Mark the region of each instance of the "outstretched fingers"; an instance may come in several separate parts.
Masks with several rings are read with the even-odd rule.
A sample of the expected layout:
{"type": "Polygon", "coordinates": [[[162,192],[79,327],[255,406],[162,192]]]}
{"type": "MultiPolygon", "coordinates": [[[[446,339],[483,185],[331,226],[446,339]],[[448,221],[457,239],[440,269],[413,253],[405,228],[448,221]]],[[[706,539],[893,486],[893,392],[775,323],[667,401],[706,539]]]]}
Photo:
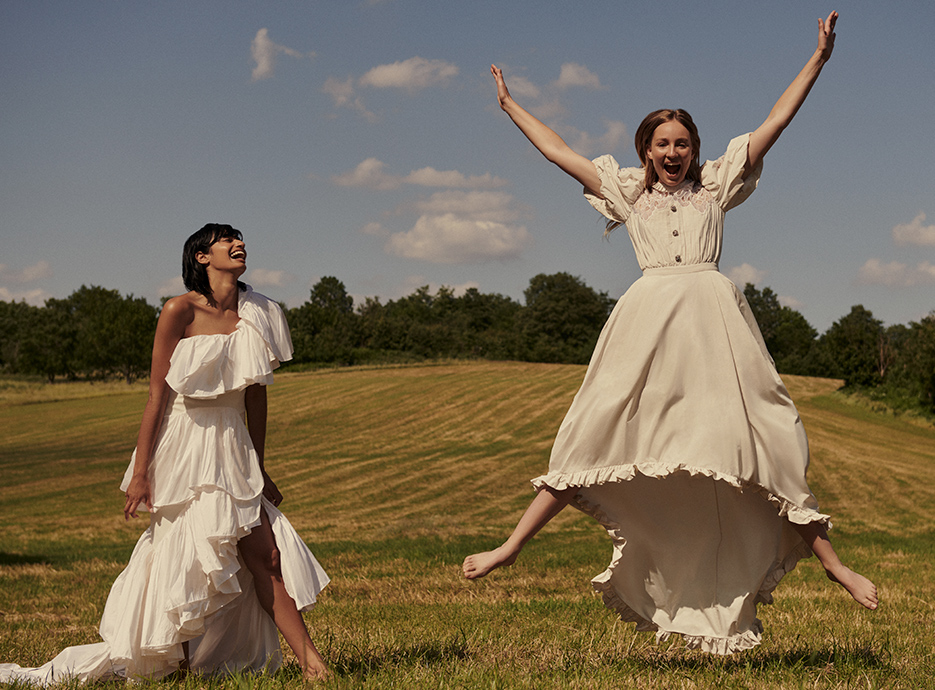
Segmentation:
{"type": "Polygon", "coordinates": [[[819,23],[819,35],[818,48],[824,55],[826,60],[829,58],[833,50],[836,33],[834,31],[839,14],[833,10],[828,16],[826,20],[818,19],[819,23]]]}
{"type": "Polygon", "coordinates": [[[507,88],[502,74],[502,70],[491,63],[490,71],[495,80],[497,88],[497,96],[498,102],[501,107],[502,108],[506,100],[511,97],[507,88]]]}

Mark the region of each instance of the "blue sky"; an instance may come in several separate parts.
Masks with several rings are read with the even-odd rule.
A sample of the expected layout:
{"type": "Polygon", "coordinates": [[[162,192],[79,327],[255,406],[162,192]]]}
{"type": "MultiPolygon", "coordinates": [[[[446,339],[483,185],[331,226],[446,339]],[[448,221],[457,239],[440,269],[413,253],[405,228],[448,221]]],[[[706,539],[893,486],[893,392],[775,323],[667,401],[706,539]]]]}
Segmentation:
{"type": "Polygon", "coordinates": [[[567,271],[617,298],[640,274],[624,230],[603,241],[603,224],[572,180],[541,159],[496,105],[490,62],[502,66],[514,96],[587,156],[611,153],[624,165],[637,165],[631,137],[644,114],[659,107],[686,107],[700,127],[703,160],[719,157],[732,137],[756,128],[815,48],[818,18],[835,8],[841,15],[835,52],[804,107],[768,156],[758,192],[727,216],[721,271],[736,280],[770,287],[822,332],[859,302],[888,324],[917,320],[935,308],[935,88],[935,6],[930,2],[849,1],[831,5],[803,0],[660,3],[615,1],[446,3],[408,0],[253,1],[5,0],[0,7],[5,36],[0,52],[0,299],[40,303],[92,283],[157,300],[180,291],[180,254],[184,238],[207,222],[230,223],[244,232],[249,254],[246,281],[275,298],[297,307],[322,275],[336,275],[358,301],[369,295],[393,300],[424,284],[502,293],[519,300],[534,274],[567,271]]]}

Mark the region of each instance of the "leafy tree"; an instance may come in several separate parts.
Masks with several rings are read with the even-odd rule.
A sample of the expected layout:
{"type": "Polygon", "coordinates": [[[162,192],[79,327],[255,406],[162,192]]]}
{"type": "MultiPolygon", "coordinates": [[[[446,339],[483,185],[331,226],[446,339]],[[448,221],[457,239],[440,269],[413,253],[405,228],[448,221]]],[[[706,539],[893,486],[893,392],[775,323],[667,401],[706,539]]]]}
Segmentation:
{"type": "Polygon", "coordinates": [[[526,358],[532,361],[580,363],[587,363],[602,328],[615,302],[604,292],[596,292],[579,278],[563,272],[550,275],[540,274],[531,279],[529,287],[524,292],[526,304],[521,317],[521,327],[527,349],[526,358]]]}
{"type": "Polygon", "coordinates": [[[0,301],[0,370],[6,371],[10,373],[18,373],[24,370],[22,343],[23,339],[33,326],[38,308],[24,302],[10,302],[0,301]]]}
{"type": "Polygon", "coordinates": [[[889,347],[888,365],[884,379],[884,385],[890,395],[898,398],[904,396],[917,400],[922,407],[930,412],[935,412],[935,310],[918,322],[911,322],[908,326],[900,325],[892,326],[886,329],[887,343],[889,347]]]}
{"type": "Polygon", "coordinates": [[[354,312],[353,298],[347,294],[344,284],[335,277],[325,276],[314,285],[311,291],[309,301],[287,313],[293,335],[297,361],[332,362],[352,365],[357,338],[357,318],[354,312]]]}
{"type": "Polygon", "coordinates": [[[881,351],[885,350],[885,332],[881,322],[873,317],[872,313],[861,305],[854,305],[849,314],[835,322],[821,338],[821,346],[829,362],[832,376],[845,379],[845,386],[873,387],[880,384],[882,380],[881,351]]]}
{"type": "Polygon", "coordinates": [[[33,312],[28,331],[22,336],[22,349],[24,362],[30,371],[44,375],[51,384],[58,375],[74,378],[76,374],[75,348],[77,336],[77,327],[76,320],[66,300],[48,299],[44,308],[38,308],[33,312]]]}
{"type": "Polygon", "coordinates": [[[96,286],[83,286],[66,299],[55,304],[55,308],[71,315],[75,330],[74,366],[87,376],[104,378],[113,373],[119,373],[130,384],[135,378],[146,374],[150,369],[152,345],[156,328],[157,310],[143,298],[134,298],[131,294],[123,298],[118,291],[96,286]]]}
{"type": "Polygon", "coordinates": [[[799,312],[787,306],[780,305],[777,295],[767,286],[761,292],[751,283],[747,283],[744,289],[744,295],[759,326],[768,350],[775,361],[777,368],[781,373],[821,375],[822,372],[812,356],[818,333],[799,312]]]}
{"type": "Polygon", "coordinates": [[[521,351],[521,338],[516,326],[522,308],[520,304],[510,298],[500,294],[485,294],[472,287],[466,290],[457,302],[466,330],[467,355],[492,359],[517,359],[521,351]]]}

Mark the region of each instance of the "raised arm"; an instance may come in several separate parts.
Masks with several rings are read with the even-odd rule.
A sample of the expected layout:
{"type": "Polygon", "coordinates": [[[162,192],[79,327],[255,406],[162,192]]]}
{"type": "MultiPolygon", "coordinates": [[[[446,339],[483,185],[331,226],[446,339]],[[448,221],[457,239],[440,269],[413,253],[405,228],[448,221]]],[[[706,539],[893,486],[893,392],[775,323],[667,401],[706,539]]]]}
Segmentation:
{"type": "Polygon", "coordinates": [[[764,123],[753,132],[750,138],[746,171],[752,171],[772,146],[785,128],[791,121],[807,96],[826,62],[830,59],[834,45],[835,35],[834,29],[838,16],[837,12],[832,11],[825,20],[819,19],[819,32],[818,45],[813,55],[773,107],[764,123]]]}
{"type": "Polygon", "coordinates": [[[593,162],[573,151],[560,136],[516,103],[512,98],[506,86],[501,70],[492,64],[490,70],[496,82],[498,102],[502,110],[508,114],[514,123],[537,149],[550,161],[579,182],[591,193],[600,197],[600,180],[593,162]]]}

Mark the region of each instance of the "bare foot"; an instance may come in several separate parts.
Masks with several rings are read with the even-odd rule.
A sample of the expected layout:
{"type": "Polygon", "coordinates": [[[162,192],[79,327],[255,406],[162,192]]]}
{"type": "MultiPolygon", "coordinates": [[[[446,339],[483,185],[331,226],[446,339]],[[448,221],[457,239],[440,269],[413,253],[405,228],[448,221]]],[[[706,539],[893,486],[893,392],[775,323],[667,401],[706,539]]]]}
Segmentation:
{"type": "Polygon", "coordinates": [[[833,574],[831,570],[825,570],[828,578],[844,587],[857,602],[869,609],[873,610],[878,607],[878,599],[877,588],[870,580],[842,565],[833,574]]]}
{"type": "Polygon", "coordinates": [[[465,558],[462,569],[465,578],[470,579],[476,579],[484,577],[493,570],[499,567],[512,565],[516,560],[518,552],[512,551],[502,544],[499,548],[489,551],[471,555],[465,558]]]}

